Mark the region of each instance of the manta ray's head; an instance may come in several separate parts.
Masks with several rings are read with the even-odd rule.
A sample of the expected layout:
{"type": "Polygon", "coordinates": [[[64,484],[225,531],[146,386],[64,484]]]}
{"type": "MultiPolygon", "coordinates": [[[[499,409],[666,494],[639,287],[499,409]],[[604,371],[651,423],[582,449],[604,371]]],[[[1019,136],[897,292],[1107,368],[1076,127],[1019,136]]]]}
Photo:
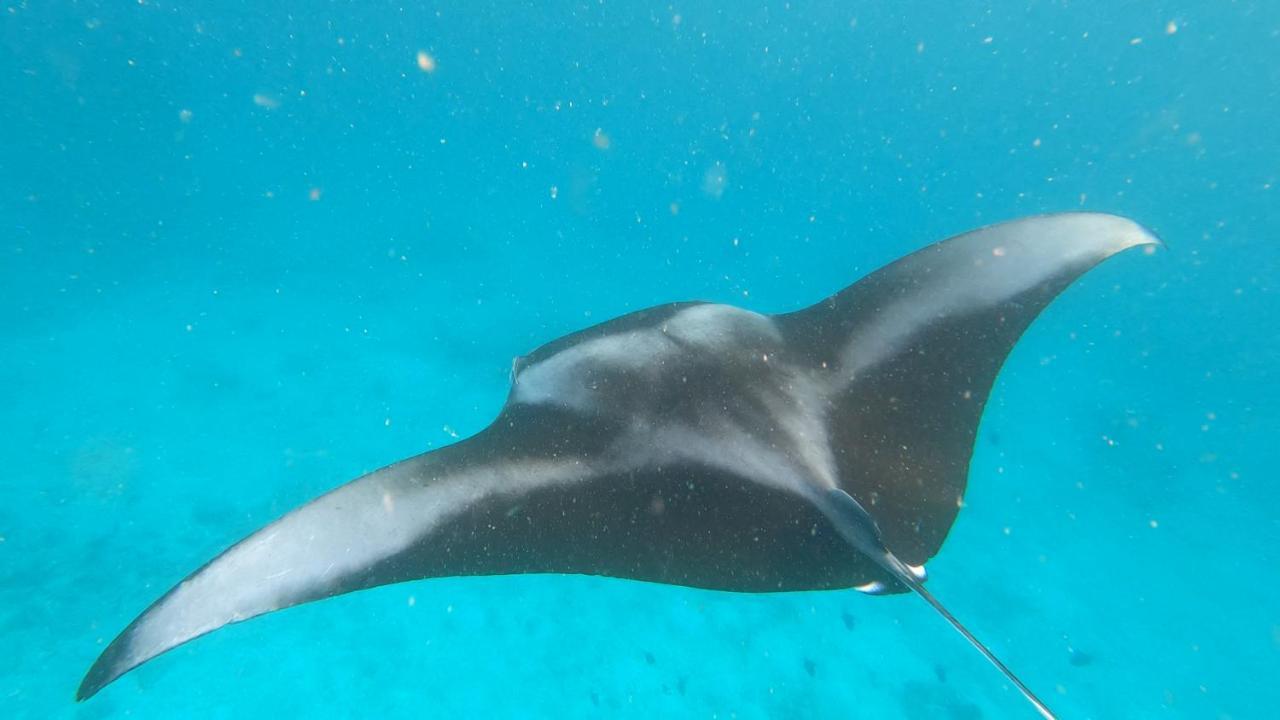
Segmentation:
{"type": "Polygon", "coordinates": [[[623,319],[623,326],[612,325],[608,333],[591,328],[550,343],[513,361],[511,403],[534,405],[551,405],[590,415],[608,415],[623,408],[633,418],[639,408],[671,405],[659,389],[672,389],[695,379],[700,394],[734,385],[729,376],[768,370],[767,357],[780,351],[783,339],[770,319],[764,315],[722,304],[687,303],[646,310],[623,319]],[[686,378],[685,383],[672,383],[672,379],[686,378]]]}

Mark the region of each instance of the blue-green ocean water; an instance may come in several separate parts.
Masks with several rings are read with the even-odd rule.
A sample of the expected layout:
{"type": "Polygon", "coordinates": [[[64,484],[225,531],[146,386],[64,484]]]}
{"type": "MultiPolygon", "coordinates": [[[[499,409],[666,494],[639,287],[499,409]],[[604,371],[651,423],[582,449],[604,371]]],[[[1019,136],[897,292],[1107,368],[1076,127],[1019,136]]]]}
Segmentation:
{"type": "Polygon", "coordinates": [[[162,591],[235,540],[298,504],[363,472],[482,429],[504,400],[511,358],[573,329],[649,305],[691,298],[773,312],[805,306],[911,249],[975,226],[1032,213],[1086,208],[1130,215],[1162,234],[1167,251],[1118,257],[1073,286],[1033,327],[1005,365],[980,432],[965,509],[931,570],[931,588],[1066,718],[1268,718],[1280,701],[1280,603],[1277,469],[1280,255],[1280,2],[1253,1],[956,3],[306,3],[42,2],[0,2],[0,716],[32,718],[377,717],[1026,718],[1034,714],[994,671],[918,599],[839,592],[739,595],[581,577],[447,578],[393,586],[305,606],[224,629],[139,668],[84,705],[71,701],[76,684],[106,642],[162,591]]]}

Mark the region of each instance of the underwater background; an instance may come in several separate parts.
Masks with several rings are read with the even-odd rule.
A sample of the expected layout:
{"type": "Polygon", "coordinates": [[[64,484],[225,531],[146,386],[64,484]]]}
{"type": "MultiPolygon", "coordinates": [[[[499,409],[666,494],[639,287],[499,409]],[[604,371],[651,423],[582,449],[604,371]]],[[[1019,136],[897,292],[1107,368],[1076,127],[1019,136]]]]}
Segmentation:
{"type": "Polygon", "coordinates": [[[1035,714],[1010,686],[918,598],[838,591],[746,596],[580,576],[425,580],[358,593],[230,626],[140,667],[85,704],[72,702],[76,684],[106,643],[159,594],[234,541],[299,504],[361,473],[480,430],[505,400],[511,358],[579,327],[654,304],[700,298],[773,313],[810,304],[908,251],[974,227],[1027,214],[1078,209],[1118,212],[1152,227],[1168,245],[1156,254],[1126,253],[1083,277],[1035,323],[1004,366],[978,436],[964,511],[930,570],[930,588],[1064,718],[1269,718],[1280,703],[1280,493],[1277,489],[1280,364],[1280,2],[822,2],[724,3],[8,2],[0,5],[0,717],[13,718],[476,717],[1025,718],[1035,714]]]}

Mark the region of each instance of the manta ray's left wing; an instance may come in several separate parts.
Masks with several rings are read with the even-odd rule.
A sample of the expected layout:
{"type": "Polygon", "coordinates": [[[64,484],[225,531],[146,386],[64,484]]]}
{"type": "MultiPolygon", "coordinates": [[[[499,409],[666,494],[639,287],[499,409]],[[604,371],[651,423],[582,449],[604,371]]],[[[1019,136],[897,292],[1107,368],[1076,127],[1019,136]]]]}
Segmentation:
{"type": "Polygon", "coordinates": [[[592,574],[712,588],[754,591],[841,586],[869,580],[877,572],[873,563],[849,551],[826,524],[818,508],[794,494],[759,486],[717,466],[652,453],[649,441],[629,441],[609,417],[583,415],[551,405],[508,404],[489,427],[474,437],[371,473],[293,511],[241,541],[178,584],[130,624],[102,653],[82,681],[77,697],[85,700],[131,669],[179,645],[230,624],[303,603],[386,584],[435,577],[537,573],[592,574]]]}
{"type": "Polygon", "coordinates": [[[521,538],[521,519],[511,516],[523,498],[541,488],[572,486],[594,471],[570,448],[528,442],[529,434],[516,435],[497,422],[486,431],[460,443],[389,466],[343,486],[299,508],[244,539],[183,580],[138,617],[105,650],[86,674],[76,698],[86,699],[123,674],[165,651],[224,626],[283,608],[352,591],[422,577],[526,572],[544,569],[544,545],[521,538]],[[501,537],[493,537],[494,518],[502,518],[501,537]]]}

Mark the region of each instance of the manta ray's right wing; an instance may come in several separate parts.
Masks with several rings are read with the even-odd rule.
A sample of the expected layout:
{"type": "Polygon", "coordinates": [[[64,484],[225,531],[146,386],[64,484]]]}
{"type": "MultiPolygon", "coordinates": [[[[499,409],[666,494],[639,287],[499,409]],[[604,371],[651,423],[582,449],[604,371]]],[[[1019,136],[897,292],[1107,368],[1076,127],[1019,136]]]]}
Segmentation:
{"type": "Polygon", "coordinates": [[[1054,718],[1047,706],[923,586],[923,564],[938,552],[961,507],[975,437],[985,402],[999,369],[1019,337],[1044,308],[1074,280],[1105,259],[1130,247],[1159,244],[1155,236],[1131,221],[1110,214],[1075,213],[1027,218],[981,229],[932,245],[889,265],[815,306],[777,318],[792,345],[811,368],[825,370],[828,396],[828,424],[841,487],[829,491],[823,508],[852,549],[876,562],[898,582],[889,591],[911,590],[921,596],[1018,688],[1044,718],[1054,718]]]}
{"type": "Polygon", "coordinates": [[[1128,248],[1160,243],[1153,234],[1126,218],[1097,213],[1069,213],[1026,218],[980,229],[931,245],[880,269],[846,289],[804,310],[776,317],[794,351],[811,367],[823,368],[828,386],[828,424],[841,487],[873,516],[888,548],[909,565],[921,566],[938,552],[962,504],[969,464],[982,411],[998,371],[1019,337],[1043,309],[1076,279],[1107,258],[1128,248]]]}

